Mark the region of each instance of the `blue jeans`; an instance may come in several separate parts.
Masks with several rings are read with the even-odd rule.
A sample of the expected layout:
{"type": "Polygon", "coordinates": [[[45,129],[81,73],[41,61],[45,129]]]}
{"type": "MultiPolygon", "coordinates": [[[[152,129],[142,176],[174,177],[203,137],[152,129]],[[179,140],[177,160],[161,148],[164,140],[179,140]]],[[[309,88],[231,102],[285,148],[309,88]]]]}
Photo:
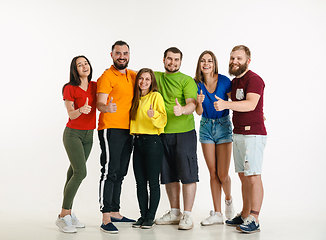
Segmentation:
{"type": "Polygon", "coordinates": [[[229,115],[226,116],[218,119],[211,119],[203,117],[201,119],[200,123],[199,136],[199,140],[201,143],[210,144],[220,144],[225,143],[232,142],[232,126],[229,115]]]}

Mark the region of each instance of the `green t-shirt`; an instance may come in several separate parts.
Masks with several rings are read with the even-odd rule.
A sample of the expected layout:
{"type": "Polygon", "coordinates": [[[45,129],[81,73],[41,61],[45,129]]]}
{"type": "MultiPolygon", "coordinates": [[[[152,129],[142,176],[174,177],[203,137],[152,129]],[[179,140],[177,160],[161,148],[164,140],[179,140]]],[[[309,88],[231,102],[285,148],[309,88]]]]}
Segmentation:
{"type": "Polygon", "coordinates": [[[157,83],[158,83],[159,91],[163,97],[167,114],[167,124],[164,130],[165,133],[179,133],[188,132],[195,129],[195,125],[194,118],[193,114],[188,115],[174,116],[173,108],[176,104],[175,99],[177,98],[179,103],[183,106],[186,105],[186,99],[190,98],[197,99],[197,86],[194,80],[189,76],[179,72],[175,73],[169,74],[162,72],[154,72],[157,83]]]}

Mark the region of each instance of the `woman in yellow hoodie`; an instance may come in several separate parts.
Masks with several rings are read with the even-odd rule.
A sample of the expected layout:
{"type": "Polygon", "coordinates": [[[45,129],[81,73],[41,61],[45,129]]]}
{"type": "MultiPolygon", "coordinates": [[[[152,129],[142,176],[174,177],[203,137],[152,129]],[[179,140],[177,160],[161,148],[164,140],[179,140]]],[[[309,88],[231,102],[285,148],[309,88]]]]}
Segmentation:
{"type": "Polygon", "coordinates": [[[163,146],[159,135],[164,132],[164,128],[167,122],[167,117],[164,104],[164,100],[158,91],[158,88],[154,74],[152,70],[147,68],[143,68],[137,73],[134,91],[134,95],[130,112],[131,121],[130,124],[130,132],[134,137],[133,166],[137,189],[137,195],[141,216],[132,226],[148,229],[154,226],[154,221],[156,212],[160,198],[160,191],[159,176],[161,171],[161,167],[163,155],[163,146]],[[147,190],[147,183],[148,181],[150,191],[147,190]]]}

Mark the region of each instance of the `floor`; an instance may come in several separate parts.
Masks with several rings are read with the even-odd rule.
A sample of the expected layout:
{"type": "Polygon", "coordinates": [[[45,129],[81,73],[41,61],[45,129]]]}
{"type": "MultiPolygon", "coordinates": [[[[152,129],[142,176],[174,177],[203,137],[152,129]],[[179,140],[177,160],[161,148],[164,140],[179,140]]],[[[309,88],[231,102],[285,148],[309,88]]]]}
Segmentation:
{"type": "Polygon", "coordinates": [[[92,240],[96,239],[135,240],[163,240],[167,239],[190,240],[204,239],[237,240],[273,240],[294,239],[298,240],[309,239],[317,240],[326,239],[326,228],[321,219],[316,218],[314,219],[301,217],[291,217],[283,218],[275,216],[274,218],[270,217],[261,217],[261,232],[252,234],[246,234],[238,232],[235,228],[224,225],[226,224],[203,227],[198,223],[202,220],[202,216],[197,215],[193,218],[195,222],[195,227],[191,230],[177,230],[177,225],[161,226],[156,226],[150,230],[132,228],[130,224],[120,223],[115,225],[119,228],[119,234],[108,234],[99,230],[99,215],[88,216],[86,221],[82,221],[86,224],[86,228],[78,230],[77,234],[63,234],[55,224],[55,220],[46,214],[41,216],[37,215],[29,217],[24,217],[13,216],[1,217],[0,222],[0,240],[15,240],[19,239],[36,240],[40,239],[53,240],[92,240]]]}

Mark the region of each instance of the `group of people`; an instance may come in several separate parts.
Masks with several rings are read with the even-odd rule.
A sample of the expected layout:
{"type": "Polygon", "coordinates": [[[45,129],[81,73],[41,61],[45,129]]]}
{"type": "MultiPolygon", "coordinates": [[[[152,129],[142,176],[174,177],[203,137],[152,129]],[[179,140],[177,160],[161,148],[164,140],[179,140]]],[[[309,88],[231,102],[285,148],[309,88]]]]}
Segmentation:
{"type": "Polygon", "coordinates": [[[181,231],[191,229],[194,225],[191,214],[195,198],[198,180],[197,141],[193,111],[202,116],[199,131],[199,139],[210,175],[210,184],[214,209],[210,213],[209,217],[200,223],[204,226],[224,223],[221,205],[222,188],[225,195],[225,216],[227,225],[236,226],[237,230],[248,233],[260,231],[258,218],[263,198],[263,187],[261,178],[263,154],[267,135],[264,123],[263,108],[264,81],[248,68],[251,58],[250,50],[244,44],[233,48],[230,55],[229,74],[236,77],[231,81],[226,76],[219,74],[216,56],[210,51],[204,51],[199,57],[195,77],[187,76],[179,71],[182,61],[182,52],[176,47],[168,48],[164,53],[163,61],[165,72],[156,72],[146,67],[137,72],[127,69],[130,55],[129,46],[125,41],[117,41],[112,45],[111,54],[113,64],[96,82],[92,81],[92,67],[86,56],[77,56],[72,60],[70,68],[70,80],[63,88],[63,96],[69,117],[63,136],[63,142],[70,161],[64,192],[62,208],[55,224],[64,232],[73,233],[84,226],[72,211],[73,200],[80,184],[86,176],[86,162],[93,144],[93,131],[96,127],[96,108],[100,111],[98,126],[98,134],[101,151],[100,161],[101,167],[101,174],[99,186],[99,196],[100,210],[103,216],[100,229],[109,233],[118,233],[115,222],[131,222],[133,227],[148,229],[155,225],[176,224],[181,231]],[[127,173],[132,151],[140,216],[137,221],[120,215],[120,199],[122,182],[127,173]],[[243,209],[236,217],[231,194],[231,180],[228,174],[232,148],[232,141],[235,167],[242,184],[243,209]],[[160,182],[165,185],[166,191],[170,204],[170,209],[162,217],[155,219],[156,212],[160,201],[160,182]],[[233,135],[229,111],[233,110],[233,135]],[[180,208],[181,192],[183,199],[183,213],[180,208]]]}

